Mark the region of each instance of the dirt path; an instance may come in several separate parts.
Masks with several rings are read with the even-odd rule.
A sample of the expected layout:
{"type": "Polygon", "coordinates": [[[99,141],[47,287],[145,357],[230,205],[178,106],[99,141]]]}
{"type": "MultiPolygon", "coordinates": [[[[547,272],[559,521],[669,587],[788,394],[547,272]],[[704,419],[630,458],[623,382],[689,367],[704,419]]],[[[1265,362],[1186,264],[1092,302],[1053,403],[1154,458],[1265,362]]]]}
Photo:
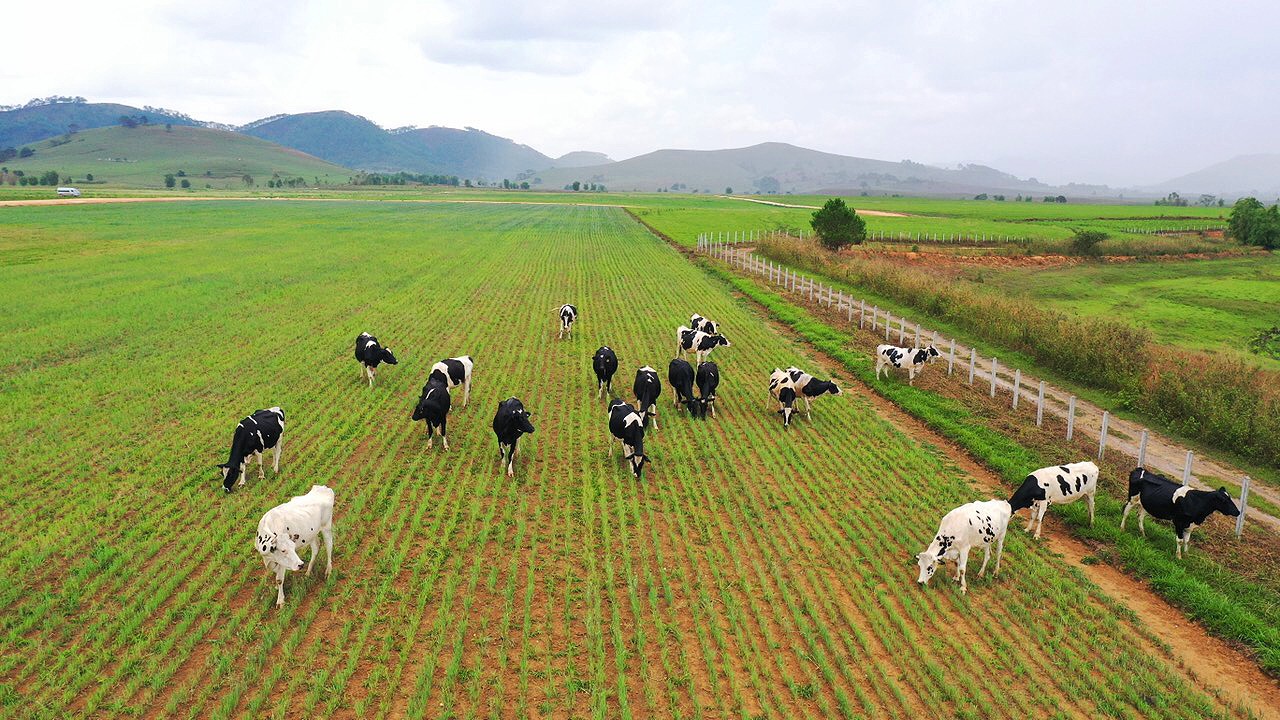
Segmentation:
{"type": "MultiPolygon", "coordinates": [[[[786,208],[805,209],[819,210],[820,206],[794,204],[790,204],[744,197],[725,195],[716,195],[716,197],[786,208]]],[[[907,214],[885,211],[862,209],[854,209],[858,215],[883,217],[910,217],[907,214]]]]}
{"type": "MultiPolygon", "coordinates": [[[[973,383],[974,387],[991,388],[993,358],[984,358],[969,346],[944,339],[943,334],[868,306],[863,331],[878,333],[884,342],[914,347],[917,342],[935,344],[942,356],[936,363],[944,367],[954,357],[951,378],[953,382],[968,383],[970,356],[973,352],[973,383]]],[[[1148,429],[1143,465],[1176,480],[1183,478],[1188,450],[1169,438],[1148,429]]],[[[1016,369],[1007,367],[994,358],[996,395],[1004,395],[1012,405],[1015,383],[1020,406],[1034,408],[1037,401],[1040,379],[1023,371],[1018,382],[1016,369]]],[[[1139,458],[1143,427],[1134,422],[1109,415],[1106,449],[1139,458]]],[[[1189,485],[1201,489],[1213,489],[1213,485],[1198,478],[1203,475],[1213,481],[1221,479],[1238,486],[1246,473],[1224,462],[1195,455],[1189,485]]],[[[1103,409],[1081,398],[1075,398],[1074,434],[1100,442],[1103,409]]],[[[856,327],[864,305],[856,299],[832,291],[819,282],[812,291],[812,302],[845,312],[852,327],[856,327]]],[[[1069,414],[1072,394],[1045,382],[1044,414],[1066,420],[1069,414]]],[[[1280,519],[1254,507],[1247,510],[1247,521],[1259,523],[1280,532],[1280,519]]],[[[1250,488],[1250,497],[1260,497],[1274,505],[1280,505],[1280,490],[1254,482],[1250,488]]],[[[735,268],[760,274],[765,271],[742,259],[749,257],[754,247],[733,248],[735,268]]],[[[795,292],[808,302],[811,280],[800,276],[795,292]]]]}
{"type": "MultiPolygon", "coordinates": [[[[1051,527],[1043,533],[1044,541],[1069,564],[1077,568],[1113,600],[1133,611],[1145,626],[1170,647],[1170,652],[1189,681],[1195,684],[1219,689],[1225,696],[1246,706],[1260,718],[1280,719],[1280,685],[1263,673],[1254,661],[1226,642],[1212,635],[1141,582],[1108,564],[1083,561],[1093,557],[1093,551],[1087,544],[1072,537],[1069,530],[1051,514],[1046,518],[1051,527]]],[[[914,439],[940,448],[985,492],[1001,497],[1008,492],[999,478],[965,451],[860,382],[854,380],[842,389],[863,398],[900,431],[914,439]]],[[[830,368],[841,368],[841,363],[806,343],[806,349],[830,368]]],[[[797,342],[804,341],[789,328],[774,321],[774,329],[797,342]]],[[[1011,532],[1022,532],[1021,515],[1011,522],[1011,532]]]]}

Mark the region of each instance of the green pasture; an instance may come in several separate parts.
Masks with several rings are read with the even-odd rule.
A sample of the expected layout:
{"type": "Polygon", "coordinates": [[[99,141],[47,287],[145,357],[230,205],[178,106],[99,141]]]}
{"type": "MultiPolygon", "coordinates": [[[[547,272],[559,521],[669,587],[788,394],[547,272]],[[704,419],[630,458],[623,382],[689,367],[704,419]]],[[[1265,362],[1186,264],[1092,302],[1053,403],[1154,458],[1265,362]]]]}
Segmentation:
{"type": "Polygon", "coordinates": [[[772,367],[796,364],[849,383],[846,372],[822,365],[745,302],[617,209],[492,204],[228,201],[224,202],[0,208],[0,330],[0,449],[13,482],[0,484],[0,518],[7,530],[0,561],[0,717],[795,717],[1244,717],[1245,712],[1194,681],[1142,619],[1129,613],[1043,545],[1011,529],[1000,577],[979,579],[973,557],[967,597],[946,576],[918,589],[913,555],[927,545],[946,509],[984,496],[942,451],[903,434],[857,392],[823,400],[785,432],[764,391],[772,367]],[[596,399],[588,362],[597,345],[610,344],[622,360],[615,386],[624,397],[641,363],[666,371],[675,331],[695,311],[719,321],[733,345],[715,353],[723,377],[716,419],[696,423],[673,410],[665,386],[644,479],[636,482],[610,453],[603,401],[596,399]],[[251,541],[261,513],[318,482],[337,491],[333,578],[289,576],[282,610],[251,541]],[[254,409],[279,404],[288,413],[281,470],[224,497],[214,465],[224,460],[234,423],[254,409]],[[409,415],[433,361],[465,352],[476,360],[471,403],[449,417],[451,451],[429,450],[409,415]],[[501,472],[489,424],[497,401],[514,394],[532,411],[537,433],[522,440],[514,481],[501,472]],[[401,359],[367,388],[351,355],[355,335],[373,331],[401,359]],[[567,301],[582,311],[571,340],[556,341],[554,308],[567,301]]]}

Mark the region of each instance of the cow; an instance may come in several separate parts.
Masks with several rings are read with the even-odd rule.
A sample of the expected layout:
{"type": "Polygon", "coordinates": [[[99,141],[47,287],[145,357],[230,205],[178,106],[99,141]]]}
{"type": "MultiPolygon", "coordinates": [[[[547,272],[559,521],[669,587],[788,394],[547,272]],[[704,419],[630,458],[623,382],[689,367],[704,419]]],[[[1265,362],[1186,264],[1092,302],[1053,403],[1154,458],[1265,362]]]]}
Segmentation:
{"type": "Polygon", "coordinates": [[[370,388],[374,383],[376,368],[381,363],[395,366],[398,362],[391,350],[380,345],[377,338],[363,331],[356,339],[354,355],[356,360],[360,363],[360,375],[362,379],[367,378],[370,388]]]}
{"type": "Polygon", "coordinates": [[[842,391],[834,382],[816,379],[811,375],[792,367],[786,370],[791,384],[797,393],[797,397],[804,400],[806,407],[806,418],[810,418],[811,406],[811,399],[819,397],[825,394],[841,395],[842,391]]]}
{"type": "MultiPolygon", "coordinates": [[[[623,400],[614,399],[609,408],[609,429],[611,434],[620,441],[623,452],[623,458],[629,462],[634,476],[637,480],[641,479],[642,469],[647,459],[644,453],[643,442],[645,430],[642,414],[623,400]]],[[[614,447],[610,444],[610,456],[612,457],[614,447]]]]}
{"type": "Polygon", "coordinates": [[[463,408],[467,405],[469,398],[469,391],[472,377],[473,361],[468,355],[452,358],[446,358],[434,364],[428,379],[434,378],[444,383],[451,393],[454,387],[462,385],[464,389],[464,397],[463,408]]]}
{"type": "Polygon", "coordinates": [[[897,368],[907,367],[909,375],[909,384],[913,385],[915,376],[921,372],[926,361],[931,362],[940,356],[939,351],[932,345],[922,348],[905,348],[889,345],[879,345],[877,349],[876,368],[876,376],[879,380],[882,369],[888,376],[888,365],[897,368]]]}
{"type": "Polygon", "coordinates": [[[576,321],[578,313],[577,308],[571,304],[564,304],[557,310],[561,325],[559,335],[559,339],[563,339],[565,334],[571,334],[573,323],[576,321]]]}
{"type": "Polygon", "coordinates": [[[618,369],[618,360],[614,351],[607,346],[602,346],[595,353],[592,360],[592,366],[598,382],[598,388],[597,399],[607,392],[612,395],[611,379],[618,369]]]}
{"type": "Polygon", "coordinates": [[[334,491],[325,485],[313,485],[306,495],[293,497],[290,501],[268,510],[259,522],[255,545],[268,572],[275,574],[277,591],[276,608],[284,604],[284,580],[287,571],[299,571],[303,564],[299,556],[301,551],[310,545],[311,555],[306,574],[310,574],[319,551],[317,536],[323,536],[327,557],[325,576],[330,578],[332,566],[334,491]]]}
{"type": "Polygon", "coordinates": [[[1025,530],[1030,533],[1033,523],[1036,527],[1035,538],[1040,538],[1044,516],[1050,504],[1066,504],[1084,497],[1089,507],[1090,527],[1094,521],[1095,497],[1099,472],[1097,465],[1089,460],[1060,466],[1042,468],[1029,474],[1008,501],[1014,513],[1024,508],[1030,508],[1029,520],[1025,530]]]}
{"type": "Polygon", "coordinates": [[[449,412],[451,401],[450,395],[447,385],[436,376],[432,375],[423,389],[419,400],[411,417],[413,421],[425,420],[428,437],[428,449],[433,448],[434,431],[438,428],[443,441],[444,451],[449,449],[447,438],[447,416],[449,412]]]}
{"type": "Polygon", "coordinates": [[[499,402],[492,426],[497,439],[500,461],[506,460],[508,478],[514,476],[513,462],[517,451],[517,443],[522,434],[531,434],[535,432],[530,420],[531,415],[524,407],[520,400],[514,397],[499,402]]]}
{"type": "Polygon", "coordinates": [[[783,385],[792,385],[791,376],[792,373],[802,373],[799,369],[793,366],[784,370],[775,367],[770,375],[769,386],[770,396],[771,400],[780,400],[779,396],[779,392],[783,385]]]}
{"type": "Polygon", "coordinates": [[[242,487],[245,482],[245,473],[248,462],[256,455],[258,461],[260,480],[265,479],[262,455],[268,449],[274,449],[273,470],[278,475],[282,444],[282,437],[285,425],[285,412],[279,407],[273,407],[268,409],[258,410],[238,423],[234,432],[227,462],[216,466],[221,469],[224,491],[229,494],[238,481],[242,487]]]}
{"type": "Polygon", "coordinates": [[[682,358],[674,358],[669,362],[668,380],[673,390],[673,407],[678,409],[683,402],[692,417],[699,417],[701,407],[694,395],[695,372],[691,364],[682,358]]]}
{"type": "Polygon", "coordinates": [[[704,332],[682,326],[677,329],[677,355],[684,353],[695,353],[697,362],[703,362],[715,348],[720,346],[731,347],[730,342],[722,335],[711,335],[704,332]]]}
{"type": "Polygon", "coordinates": [[[658,427],[656,418],[657,412],[656,402],[661,393],[661,385],[656,370],[649,366],[645,366],[637,370],[633,386],[633,391],[637,399],[637,407],[644,417],[646,428],[651,417],[656,431],[658,427]]]}
{"type": "Polygon", "coordinates": [[[795,388],[788,382],[783,384],[779,387],[778,396],[780,407],[777,413],[783,416],[784,422],[784,429],[789,427],[790,418],[795,414],[794,403],[796,396],[795,388]]]}
{"type": "Polygon", "coordinates": [[[994,574],[998,576],[1006,530],[1012,514],[1009,503],[1004,500],[995,499],[983,502],[972,502],[952,510],[942,519],[937,534],[927,549],[916,556],[919,568],[918,584],[924,587],[942,562],[949,560],[957,562],[956,580],[960,583],[962,594],[967,594],[966,570],[969,551],[976,546],[985,549],[984,560],[977,576],[982,577],[990,557],[992,543],[996,545],[996,562],[994,574]]]}
{"type": "Polygon", "coordinates": [[[1180,559],[1184,551],[1189,550],[1189,539],[1192,530],[1204,523],[1208,516],[1217,511],[1229,517],[1237,517],[1241,512],[1223,486],[1215,491],[1192,489],[1188,486],[1173,482],[1161,475],[1151,473],[1141,466],[1131,472],[1129,478],[1129,498],[1122,515],[1121,530],[1135,501],[1140,506],[1139,529],[1145,537],[1144,521],[1146,513],[1174,524],[1176,556],[1180,559]]]}
{"type": "Polygon", "coordinates": [[[701,408],[701,413],[704,418],[709,409],[711,416],[715,417],[715,408],[716,392],[720,379],[717,365],[709,360],[699,364],[696,373],[696,382],[700,396],[698,401],[701,408]]]}
{"type": "Polygon", "coordinates": [[[714,322],[696,313],[691,316],[690,323],[691,329],[704,332],[710,335],[716,335],[718,325],[714,322]]]}

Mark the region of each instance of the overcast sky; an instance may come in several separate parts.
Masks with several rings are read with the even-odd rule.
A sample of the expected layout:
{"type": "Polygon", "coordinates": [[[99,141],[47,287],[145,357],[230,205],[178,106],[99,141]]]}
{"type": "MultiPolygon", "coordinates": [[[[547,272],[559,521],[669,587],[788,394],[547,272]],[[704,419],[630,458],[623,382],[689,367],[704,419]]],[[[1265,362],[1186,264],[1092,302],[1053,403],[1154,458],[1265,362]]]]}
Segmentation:
{"type": "Polygon", "coordinates": [[[0,64],[0,105],[51,95],[82,95],[90,101],[171,107],[201,119],[239,124],[269,115],[338,109],[360,114],[387,128],[409,125],[471,126],[521,142],[554,157],[572,150],[598,150],[618,160],[662,148],[713,149],[779,141],[846,155],[945,164],[976,162],[1053,183],[1073,181],[1128,185],[1161,181],[1240,154],[1279,151],[1280,4],[1272,2],[1194,3],[912,1],[694,2],[608,0],[300,2],[265,0],[182,2],[5,2],[6,61],[0,64]]]}

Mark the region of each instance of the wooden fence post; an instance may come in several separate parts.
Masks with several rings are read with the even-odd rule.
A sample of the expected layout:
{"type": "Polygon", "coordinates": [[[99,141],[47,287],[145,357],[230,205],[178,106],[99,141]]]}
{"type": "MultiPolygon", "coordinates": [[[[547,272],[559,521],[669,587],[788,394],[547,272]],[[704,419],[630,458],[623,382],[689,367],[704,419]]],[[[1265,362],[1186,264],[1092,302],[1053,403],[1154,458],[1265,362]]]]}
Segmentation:
{"type": "Polygon", "coordinates": [[[997,367],[998,363],[997,358],[993,356],[991,360],[990,385],[990,397],[994,398],[996,394],[996,389],[997,367]]]}
{"type": "Polygon", "coordinates": [[[968,384],[972,385],[974,380],[975,367],[976,363],[976,350],[971,347],[971,352],[968,379],[968,384]]]}
{"type": "Polygon", "coordinates": [[[1045,392],[1045,382],[1040,380],[1037,401],[1037,408],[1036,423],[1037,427],[1042,427],[1045,392]]]}
{"type": "Polygon", "coordinates": [[[1148,431],[1144,429],[1141,434],[1137,461],[1138,467],[1145,467],[1145,456],[1149,435],[1148,431]]]}
{"type": "Polygon", "coordinates": [[[1238,539],[1241,537],[1243,529],[1247,507],[1248,496],[1250,484],[1250,477],[1246,476],[1242,480],[1241,486],[1240,507],[1240,513],[1236,521],[1235,533],[1238,539]]]}
{"type": "Polygon", "coordinates": [[[1182,485],[1188,486],[1191,475],[1193,463],[1193,452],[1188,449],[1186,456],[1182,480],[1182,485]]]}
{"type": "Polygon", "coordinates": [[[859,324],[859,329],[862,329],[864,327],[865,315],[865,299],[860,299],[859,324]]]}
{"type": "Polygon", "coordinates": [[[950,349],[948,357],[948,376],[952,375],[955,356],[955,341],[953,337],[950,343],[950,349]]]}
{"type": "Polygon", "coordinates": [[[885,321],[885,337],[886,343],[890,338],[890,333],[892,322],[892,316],[890,312],[886,312],[885,321]]]}
{"type": "Polygon", "coordinates": [[[904,315],[899,321],[899,344],[903,343],[905,341],[906,331],[906,319],[904,315]]]}
{"type": "Polygon", "coordinates": [[[1072,395],[1069,399],[1066,440],[1069,441],[1073,438],[1074,430],[1074,420],[1076,401],[1076,396],[1072,395]]]}
{"type": "Polygon", "coordinates": [[[1100,434],[1099,448],[1097,456],[1099,460],[1103,459],[1104,455],[1109,424],[1109,414],[1108,410],[1103,412],[1100,434]]]}
{"type": "Polygon", "coordinates": [[[1019,403],[1019,399],[1021,379],[1021,372],[1019,368],[1015,372],[1012,406],[1012,409],[1016,410],[1019,403]]]}

